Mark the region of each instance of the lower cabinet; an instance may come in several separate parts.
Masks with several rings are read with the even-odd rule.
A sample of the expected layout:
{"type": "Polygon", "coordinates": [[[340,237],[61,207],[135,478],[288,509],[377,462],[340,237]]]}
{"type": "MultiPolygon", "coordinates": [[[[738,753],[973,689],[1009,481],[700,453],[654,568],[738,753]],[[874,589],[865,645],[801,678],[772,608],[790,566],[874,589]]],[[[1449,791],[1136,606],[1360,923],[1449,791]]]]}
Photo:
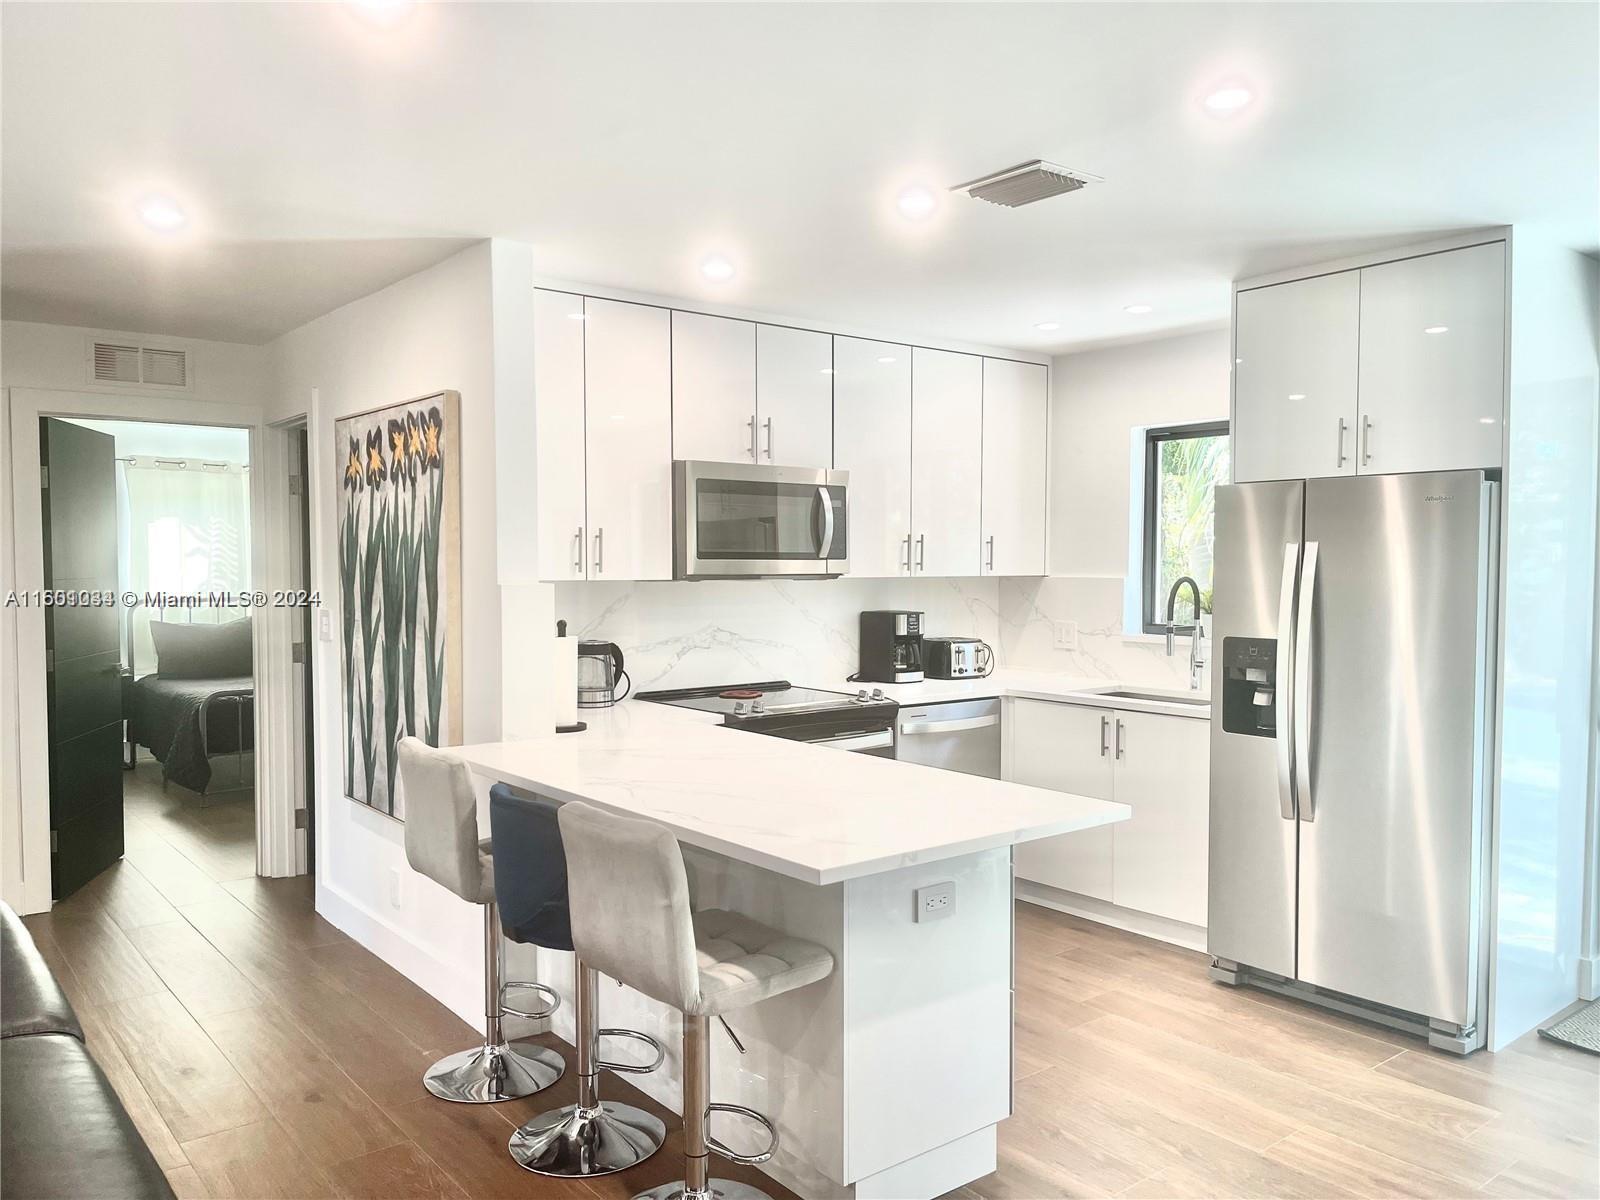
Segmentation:
{"type": "Polygon", "coordinates": [[[1008,778],[1016,782],[1129,804],[1133,815],[1123,823],[1017,846],[1014,865],[1019,878],[1200,927],[1206,924],[1209,785],[1209,724],[1206,720],[1017,698],[1009,718],[1008,778]]]}

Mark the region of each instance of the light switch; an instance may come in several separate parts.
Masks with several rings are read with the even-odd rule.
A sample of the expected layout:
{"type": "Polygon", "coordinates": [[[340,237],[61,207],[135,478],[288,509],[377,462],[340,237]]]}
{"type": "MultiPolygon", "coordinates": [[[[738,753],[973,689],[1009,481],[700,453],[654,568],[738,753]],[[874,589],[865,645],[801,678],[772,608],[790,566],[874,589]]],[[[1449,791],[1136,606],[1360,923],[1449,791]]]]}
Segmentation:
{"type": "Polygon", "coordinates": [[[1061,650],[1074,651],[1078,649],[1078,626],[1076,621],[1070,620],[1058,620],[1053,623],[1053,638],[1054,648],[1061,650]]]}

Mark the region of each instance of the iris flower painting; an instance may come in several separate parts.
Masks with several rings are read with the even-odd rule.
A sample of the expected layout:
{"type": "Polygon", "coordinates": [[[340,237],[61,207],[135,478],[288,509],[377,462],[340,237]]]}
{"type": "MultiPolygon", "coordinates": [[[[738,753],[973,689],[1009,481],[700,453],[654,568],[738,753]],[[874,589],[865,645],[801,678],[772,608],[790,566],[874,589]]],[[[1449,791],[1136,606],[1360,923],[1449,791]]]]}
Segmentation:
{"type": "Polygon", "coordinates": [[[347,796],[403,820],[396,765],[398,740],[411,735],[437,746],[461,742],[459,459],[459,395],[451,391],[337,420],[339,565],[344,733],[343,769],[347,796]]]}

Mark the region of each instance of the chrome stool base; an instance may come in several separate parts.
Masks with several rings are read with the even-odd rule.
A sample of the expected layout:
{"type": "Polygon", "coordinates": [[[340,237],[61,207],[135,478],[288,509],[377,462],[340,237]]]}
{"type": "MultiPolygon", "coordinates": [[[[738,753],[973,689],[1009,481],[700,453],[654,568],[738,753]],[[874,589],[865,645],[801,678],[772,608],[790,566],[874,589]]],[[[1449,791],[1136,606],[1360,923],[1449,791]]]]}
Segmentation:
{"type": "Polygon", "coordinates": [[[501,1042],[455,1053],[438,1061],[425,1073],[424,1082],[428,1091],[440,1099],[460,1103],[492,1103],[529,1096],[559,1081],[565,1070],[565,1062],[559,1054],[544,1047],[527,1043],[514,1045],[501,1042]]]}
{"type": "Polygon", "coordinates": [[[654,1154],[664,1142],[666,1133],[663,1121],[636,1107],[612,1101],[601,1101],[595,1108],[573,1105],[541,1114],[514,1131],[508,1146],[512,1157],[525,1170],[546,1176],[579,1177],[611,1174],[633,1166],[654,1154]]]}
{"type": "Polygon", "coordinates": [[[771,1200],[767,1193],[741,1182],[713,1178],[707,1181],[706,1190],[690,1193],[685,1182],[681,1180],[665,1184],[636,1195],[632,1200],[771,1200]]]}

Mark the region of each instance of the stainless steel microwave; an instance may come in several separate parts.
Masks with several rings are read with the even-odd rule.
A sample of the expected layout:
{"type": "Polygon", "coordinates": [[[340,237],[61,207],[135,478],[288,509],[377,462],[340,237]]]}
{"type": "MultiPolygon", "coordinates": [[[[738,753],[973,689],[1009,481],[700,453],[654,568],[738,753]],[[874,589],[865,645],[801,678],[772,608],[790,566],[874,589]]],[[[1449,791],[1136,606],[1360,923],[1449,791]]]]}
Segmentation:
{"type": "Polygon", "coordinates": [[[839,576],[848,570],[849,511],[847,470],[679,460],[674,462],[674,578],[683,579],[780,576],[822,578],[839,576]]]}

